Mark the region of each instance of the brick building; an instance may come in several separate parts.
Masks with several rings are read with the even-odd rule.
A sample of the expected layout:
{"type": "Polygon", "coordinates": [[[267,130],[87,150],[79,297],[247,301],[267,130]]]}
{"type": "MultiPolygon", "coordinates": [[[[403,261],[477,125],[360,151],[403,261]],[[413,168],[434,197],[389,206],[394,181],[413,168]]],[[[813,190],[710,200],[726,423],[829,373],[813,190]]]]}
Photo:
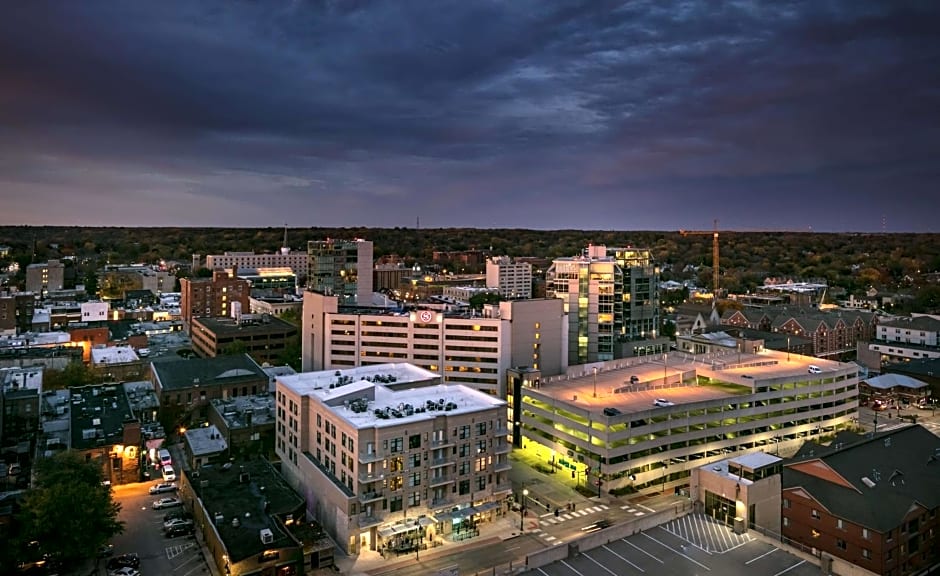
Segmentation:
{"type": "Polygon", "coordinates": [[[241,310],[246,311],[250,309],[250,283],[225,270],[215,270],[211,278],[180,278],[181,293],[180,306],[180,313],[184,329],[189,334],[193,318],[228,316],[232,314],[232,306],[237,303],[241,310]]]}

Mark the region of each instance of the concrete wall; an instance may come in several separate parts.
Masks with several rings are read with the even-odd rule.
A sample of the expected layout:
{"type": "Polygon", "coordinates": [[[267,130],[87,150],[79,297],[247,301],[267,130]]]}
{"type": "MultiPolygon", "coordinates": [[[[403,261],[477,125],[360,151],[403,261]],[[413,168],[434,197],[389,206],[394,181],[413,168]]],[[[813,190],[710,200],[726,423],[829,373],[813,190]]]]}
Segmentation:
{"type": "Polygon", "coordinates": [[[531,553],[526,558],[526,569],[529,570],[541,567],[551,563],[607,544],[613,541],[628,537],[686,515],[692,511],[693,507],[692,502],[684,502],[669,509],[635,519],[626,523],[610,527],[606,529],[591,533],[568,543],[568,546],[556,546],[531,553]]]}

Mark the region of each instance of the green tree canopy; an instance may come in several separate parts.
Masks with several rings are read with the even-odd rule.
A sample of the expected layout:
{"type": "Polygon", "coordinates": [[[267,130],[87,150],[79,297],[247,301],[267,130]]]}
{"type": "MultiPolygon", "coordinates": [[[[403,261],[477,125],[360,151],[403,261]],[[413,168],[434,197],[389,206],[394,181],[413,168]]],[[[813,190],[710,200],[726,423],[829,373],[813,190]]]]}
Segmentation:
{"type": "Polygon", "coordinates": [[[472,309],[481,310],[485,304],[498,304],[502,299],[496,292],[485,292],[483,293],[476,294],[469,299],[469,304],[472,309]]]}
{"type": "Polygon", "coordinates": [[[102,485],[102,472],[98,462],[85,460],[80,454],[73,452],[62,452],[50,458],[38,460],[36,466],[36,487],[29,491],[23,499],[22,506],[15,519],[18,525],[14,545],[24,554],[48,555],[68,565],[80,559],[94,557],[98,549],[114,536],[123,532],[123,522],[117,520],[121,505],[113,500],[110,488],[102,485]]]}

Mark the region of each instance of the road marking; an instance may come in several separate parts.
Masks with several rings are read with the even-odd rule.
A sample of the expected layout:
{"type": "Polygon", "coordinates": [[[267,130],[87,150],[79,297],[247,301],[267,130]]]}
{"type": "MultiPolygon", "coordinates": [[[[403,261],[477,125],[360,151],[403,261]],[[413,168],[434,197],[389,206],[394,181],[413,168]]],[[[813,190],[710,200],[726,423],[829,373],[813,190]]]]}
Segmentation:
{"type": "Polygon", "coordinates": [[[510,551],[515,550],[520,548],[520,546],[515,546],[517,547],[509,547],[505,550],[510,551]]]}
{"type": "Polygon", "coordinates": [[[624,505],[619,508],[622,510],[630,509],[632,507],[629,505],[624,505]]]}
{"type": "Polygon", "coordinates": [[[545,576],[550,576],[545,571],[540,568],[538,568],[539,572],[540,572],[545,576]]]}
{"type": "Polygon", "coordinates": [[[596,513],[602,511],[602,508],[601,508],[597,506],[587,509],[590,510],[592,512],[596,513]]]}
{"type": "Polygon", "coordinates": [[[563,564],[571,570],[576,574],[580,576],[584,576],[585,575],[575,569],[569,564],[564,560],[561,560],[562,565],[563,564]]]}
{"type": "Polygon", "coordinates": [[[552,516],[553,513],[551,512],[550,512],[540,515],[540,518],[545,518],[551,516],[552,516]]]}
{"type": "Polygon", "coordinates": [[[695,564],[705,569],[710,571],[709,567],[697,561],[683,553],[679,551],[649,535],[644,532],[641,532],[645,537],[655,542],[668,549],[676,554],[681,556],[685,558],[695,564]]]}
{"type": "Polygon", "coordinates": [[[711,552],[707,549],[700,546],[690,539],[683,536],[677,533],[673,532],[667,528],[660,527],[661,529],[674,536],[686,542],[696,548],[707,554],[711,555],[711,552]]]}
{"type": "Polygon", "coordinates": [[[800,562],[794,565],[775,574],[774,576],[780,576],[785,573],[805,563],[807,561],[805,560],[801,560],[800,562]]]}
{"type": "Polygon", "coordinates": [[[572,516],[569,514],[562,514],[561,517],[562,518],[566,520],[568,520],[572,519],[572,516]]]}
{"type": "Polygon", "coordinates": [[[583,553],[583,556],[587,558],[599,566],[610,574],[614,576],[618,576],[617,575],[599,562],[586,553],[583,553]]]}
{"type": "Polygon", "coordinates": [[[645,513],[641,511],[638,511],[634,513],[634,516],[640,517],[638,516],[643,516],[645,513]]]}
{"type": "Polygon", "coordinates": [[[655,513],[657,511],[653,509],[641,504],[637,504],[638,507],[643,508],[647,511],[651,513],[655,513]]]}
{"type": "Polygon", "coordinates": [[[543,534],[542,537],[546,540],[550,542],[557,540],[557,538],[553,536],[545,534],[543,534]]]}
{"type": "Polygon", "coordinates": [[[761,559],[778,550],[778,548],[774,547],[769,551],[761,555],[750,560],[745,562],[745,566],[746,565],[752,564],[751,563],[761,559]]]}
{"type": "Polygon", "coordinates": [[[611,549],[606,545],[601,546],[606,550],[619,558],[623,561],[641,572],[646,572],[638,566],[611,549]]]}
{"type": "Polygon", "coordinates": [[[602,504],[599,506],[604,510],[606,510],[610,508],[606,505],[602,504]]]}
{"type": "Polygon", "coordinates": [[[663,560],[662,560],[643,549],[637,546],[628,540],[622,538],[621,540],[634,548],[639,551],[660,563],[663,564],[663,560]]]}

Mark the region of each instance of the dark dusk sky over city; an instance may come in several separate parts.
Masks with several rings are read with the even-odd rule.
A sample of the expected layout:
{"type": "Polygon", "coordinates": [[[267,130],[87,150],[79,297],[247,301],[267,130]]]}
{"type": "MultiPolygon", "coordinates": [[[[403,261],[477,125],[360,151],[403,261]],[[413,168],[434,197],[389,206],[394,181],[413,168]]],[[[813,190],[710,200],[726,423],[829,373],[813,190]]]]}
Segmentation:
{"type": "Polygon", "coordinates": [[[0,224],[116,226],[346,227],[454,227],[639,230],[711,229],[715,218],[727,230],[899,231],[937,232],[940,187],[940,2],[836,0],[570,2],[538,0],[323,1],[164,0],[152,2],[30,0],[4,3],[0,16],[0,224]]]}

